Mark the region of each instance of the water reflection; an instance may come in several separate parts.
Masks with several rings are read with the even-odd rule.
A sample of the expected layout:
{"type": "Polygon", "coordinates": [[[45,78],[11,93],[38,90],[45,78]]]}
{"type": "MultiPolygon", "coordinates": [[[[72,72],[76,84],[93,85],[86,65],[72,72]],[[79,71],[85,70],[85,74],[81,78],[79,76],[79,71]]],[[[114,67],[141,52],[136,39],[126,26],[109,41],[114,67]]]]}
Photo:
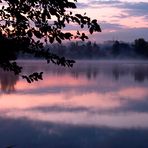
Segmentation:
{"type": "Polygon", "coordinates": [[[97,147],[106,148],[129,148],[127,147],[134,148],[138,147],[143,148],[147,148],[148,140],[148,130],[144,129],[145,130],[135,129],[116,129],[104,127],[104,126],[99,128],[95,127],[78,126],[55,124],[52,123],[30,122],[24,119],[17,120],[5,119],[1,119],[0,121],[0,125],[5,126],[5,130],[8,134],[2,135],[4,130],[3,131],[1,127],[0,129],[0,136],[1,140],[0,145],[2,148],[6,146],[8,142],[9,143],[16,145],[16,147],[27,148],[27,147],[31,148],[52,147],[57,148],[61,147],[68,148],[99,148],[97,147]]]}
{"type": "Polygon", "coordinates": [[[16,83],[19,79],[19,77],[12,73],[7,71],[2,71],[4,70],[0,69],[0,77],[1,91],[5,93],[10,93],[15,91],[15,85],[16,83]]]}
{"type": "MultiPolygon", "coordinates": [[[[103,75],[107,78],[115,80],[117,80],[117,81],[123,77],[127,77],[132,76],[129,78],[135,80],[135,82],[139,82],[139,83],[143,82],[148,81],[148,64],[141,62],[143,63],[130,63],[132,62],[123,63],[119,61],[119,64],[118,62],[112,63],[109,62],[105,63],[101,61],[99,62],[89,62],[87,61],[83,63],[83,62],[78,61],[72,69],[68,68],[59,67],[54,65],[44,65],[43,61],[38,61],[42,64],[39,65],[38,66],[34,60],[31,65],[26,60],[25,64],[24,62],[20,62],[25,66],[26,66],[25,73],[27,73],[29,74],[34,71],[39,71],[43,68],[45,73],[47,74],[59,76],[59,77],[62,76],[69,75],[75,78],[76,79],[78,79],[82,77],[86,78],[88,80],[96,79],[102,75],[103,75]]],[[[18,76],[17,76],[10,72],[4,72],[1,68],[0,70],[0,77],[1,87],[1,91],[6,93],[10,93],[14,91],[15,91],[15,86],[17,82],[19,80],[18,76]]]]}
{"type": "Polygon", "coordinates": [[[0,138],[3,142],[0,146],[2,146],[9,141],[10,144],[18,144],[22,147],[61,147],[96,148],[100,146],[104,148],[128,147],[135,148],[136,146],[146,148],[148,143],[148,82],[148,64],[136,62],[136,63],[127,62],[115,63],[100,62],[79,61],[72,69],[52,66],[54,65],[46,65],[42,62],[38,63],[33,60],[32,64],[24,63],[26,73],[30,73],[33,71],[39,71],[43,68],[45,73],[43,81],[36,82],[30,85],[25,81],[11,74],[3,74],[2,70],[0,73],[1,79],[1,85],[5,78],[7,88],[15,88],[15,92],[11,93],[13,91],[8,91],[0,97],[0,128],[0,138]],[[4,137],[2,136],[6,132],[11,136],[4,137]],[[19,136],[20,133],[24,133],[22,137],[19,136]],[[28,139],[28,143],[25,142],[27,141],[23,139],[28,139]],[[15,137],[11,138],[14,133],[15,137]],[[31,135],[34,139],[29,138],[31,135]],[[134,143],[130,143],[133,139],[134,143]]]}

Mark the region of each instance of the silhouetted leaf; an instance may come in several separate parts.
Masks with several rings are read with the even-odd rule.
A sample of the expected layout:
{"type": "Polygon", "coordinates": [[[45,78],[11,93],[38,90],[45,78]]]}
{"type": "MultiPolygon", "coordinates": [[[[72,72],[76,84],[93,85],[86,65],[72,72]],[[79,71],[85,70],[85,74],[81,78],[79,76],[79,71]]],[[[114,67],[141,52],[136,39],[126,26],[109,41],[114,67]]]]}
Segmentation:
{"type": "Polygon", "coordinates": [[[80,14],[75,14],[76,17],[81,18],[82,18],[82,15],[80,14]]]}
{"type": "Polygon", "coordinates": [[[54,38],[53,37],[49,37],[49,40],[51,44],[54,42],[54,38]]]}
{"type": "Polygon", "coordinates": [[[61,39],[57,37],[56,38],[57,42],[61,44],[61,39]]]}
{"type": "Polygon", "coordinates": [[[85,25],[81,24],[81,28],[84,28],[84,26],[85,25]]]}
{"type": "Polygon", "coordinates": [[[76,7],[75,3],[71,2],[68,2],[68,7],[72,8],[76,8],[76,7]]]}
{"type": "Polygon", "coordinates": [[[51,9],[49,10],[51,14],[52,15],[56,15],[56,9],[52,8],[49,8],[51,9]]]}
{"type": "Polygon", "coordinates": [[[93,27],[90,27],[89,31],[91,35],[93,32],[93,27]]]}
{"type": "Polygon", "coordinates": [[[32,31],[30,29],[27,33],[30,38],[32,37],[32,31]]]}
{"type": "Polygon", "coordinates": [[[30,83],[35,82],[33,81],[43,80],[43,76],[42,78],[43,72],[37,73],[39,72],[33,72],[35,73],[28,75],[30,76],[23,75],[22,77],[24,80],[25,78],[27,82],[30,83]]]}
{"type": "Polygon", "coordinates": [[[65,35],[64,35],[66,39],[70,39],[73,35],[70,33],[65,33],[65,35]]]}
{"type": "Polygon", "coordinates": [[[38,38],[42,38],[42,34],[38,31],[34,30],[34,35],[38,38]]]}
{"type": "Polygon", "coordinates": [[[95,19],[91,21],[93,22],[92,23],[96,24],[97,22],[97,20],[95,19]]]}

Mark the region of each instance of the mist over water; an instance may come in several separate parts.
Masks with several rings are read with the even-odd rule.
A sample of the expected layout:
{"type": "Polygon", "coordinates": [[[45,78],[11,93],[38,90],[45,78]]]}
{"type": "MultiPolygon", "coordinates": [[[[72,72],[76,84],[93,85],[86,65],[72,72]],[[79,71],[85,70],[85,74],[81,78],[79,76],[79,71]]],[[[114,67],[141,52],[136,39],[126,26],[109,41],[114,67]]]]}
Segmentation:
{"type": "Polygon", "coordinates": [[[53,65],[47,65],[42,61],[18,61],[25,66],[24,73],[30,74],[35,71],[39,72],[44,70],[44,80],[30,84],[24,80],[16,76],[11,73],[0,70],[0,82],[1,86],[0,97],[0,147],[4,147],[13,144],[17,147],[25,148],[44,147],[53,147],[57,148],[62,147],[83,148],[114,148],[118,147],[125,148],[129,147],[132,148],[139,147],[146,148],[148,144],[148,61],[113,61],[77,61],[73,68],[66,68],[53,65]]]}

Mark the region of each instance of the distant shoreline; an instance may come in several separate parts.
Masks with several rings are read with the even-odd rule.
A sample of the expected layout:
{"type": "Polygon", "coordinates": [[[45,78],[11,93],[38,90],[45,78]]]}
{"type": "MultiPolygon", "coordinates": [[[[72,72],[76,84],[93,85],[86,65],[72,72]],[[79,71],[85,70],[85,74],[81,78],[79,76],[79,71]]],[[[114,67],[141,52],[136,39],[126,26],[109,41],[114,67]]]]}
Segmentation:
{"type": "MultiPolygon", "coordinates": [[[[75,59],[76,63],[82,63],[80,62],[91,63],[95,62],[100,63],[105,63],[103,64],[108,63],[127,63],[125,64],[129,63],[133,63],[134,64],[139,63],[144,64],[148,64],[148,59],[96,59],[98,60],[94,59],[75,59]]],[[[33,62],[37,63],[35,62],[47,63],[46,60],[40,59],[18,59],[17,62],[26,62],[24,63],[32,62],[33,64],[33,62]]],[[[52,64],[54,63],[50,63],[48,64],[52,64]]]]}

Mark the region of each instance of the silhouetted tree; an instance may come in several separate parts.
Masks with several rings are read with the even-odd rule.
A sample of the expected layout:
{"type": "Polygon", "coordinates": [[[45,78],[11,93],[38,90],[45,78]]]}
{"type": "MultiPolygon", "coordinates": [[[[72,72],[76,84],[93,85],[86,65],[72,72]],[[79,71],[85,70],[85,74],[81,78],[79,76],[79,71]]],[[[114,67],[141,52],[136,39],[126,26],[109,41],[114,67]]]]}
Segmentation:
{"type": "Polygon", "coordinates": [[[115,41],[112,47],[112,54],[115,56],[119,55],[120,51],[120,45],[119,41],[115,41]]]}
{"type": "MultiPolygon", "coordinates": [[[[68,8],[72,9],[77,8],[75,4],[76,0],[73,2],[66,0],[0,0],[3,6],[1,7],[0,14],[0,49],[1,47],[0,54],[0,66],[5,70],[12,71],[16,74],[21,74],[22,67],[15,62],[18,56],[18,53],[25,54],[30,54],[35,57],[44,58],[49,63],[51,62],[58,65],[72,67],[74,62],[73,60],[68,60],[63,57],[59,57],[61,56],[49,52],[49,50],[43,50],[43,39],[45,43],[52,43],[56,41],[61,44],[63,40],[80,39],[83,41],[89,38],[85,34],[78,31],[74,34],[67,32],[62,31],[65,26],[70,23],[74,23],[78,24],[82,28],[86,25],[91,35],[95,31],[100,32],[101,30],[98,24],[96,19],[92,20],[86,15],[77,14],[73,14],[71,11],[67,10],[68,8]]],[[[29,83],[35,80],[42,79],[42,73],[39,74],[35,73],[29,76],[23,76],[29,83]]]]}
{"type": "Polygon", "coordinates": [[[147,42],[142,38],[138,39],[136,39],[134,43],[135,52],[138,54],[146,56],[148,56],[148,42],[147,42]]]}

